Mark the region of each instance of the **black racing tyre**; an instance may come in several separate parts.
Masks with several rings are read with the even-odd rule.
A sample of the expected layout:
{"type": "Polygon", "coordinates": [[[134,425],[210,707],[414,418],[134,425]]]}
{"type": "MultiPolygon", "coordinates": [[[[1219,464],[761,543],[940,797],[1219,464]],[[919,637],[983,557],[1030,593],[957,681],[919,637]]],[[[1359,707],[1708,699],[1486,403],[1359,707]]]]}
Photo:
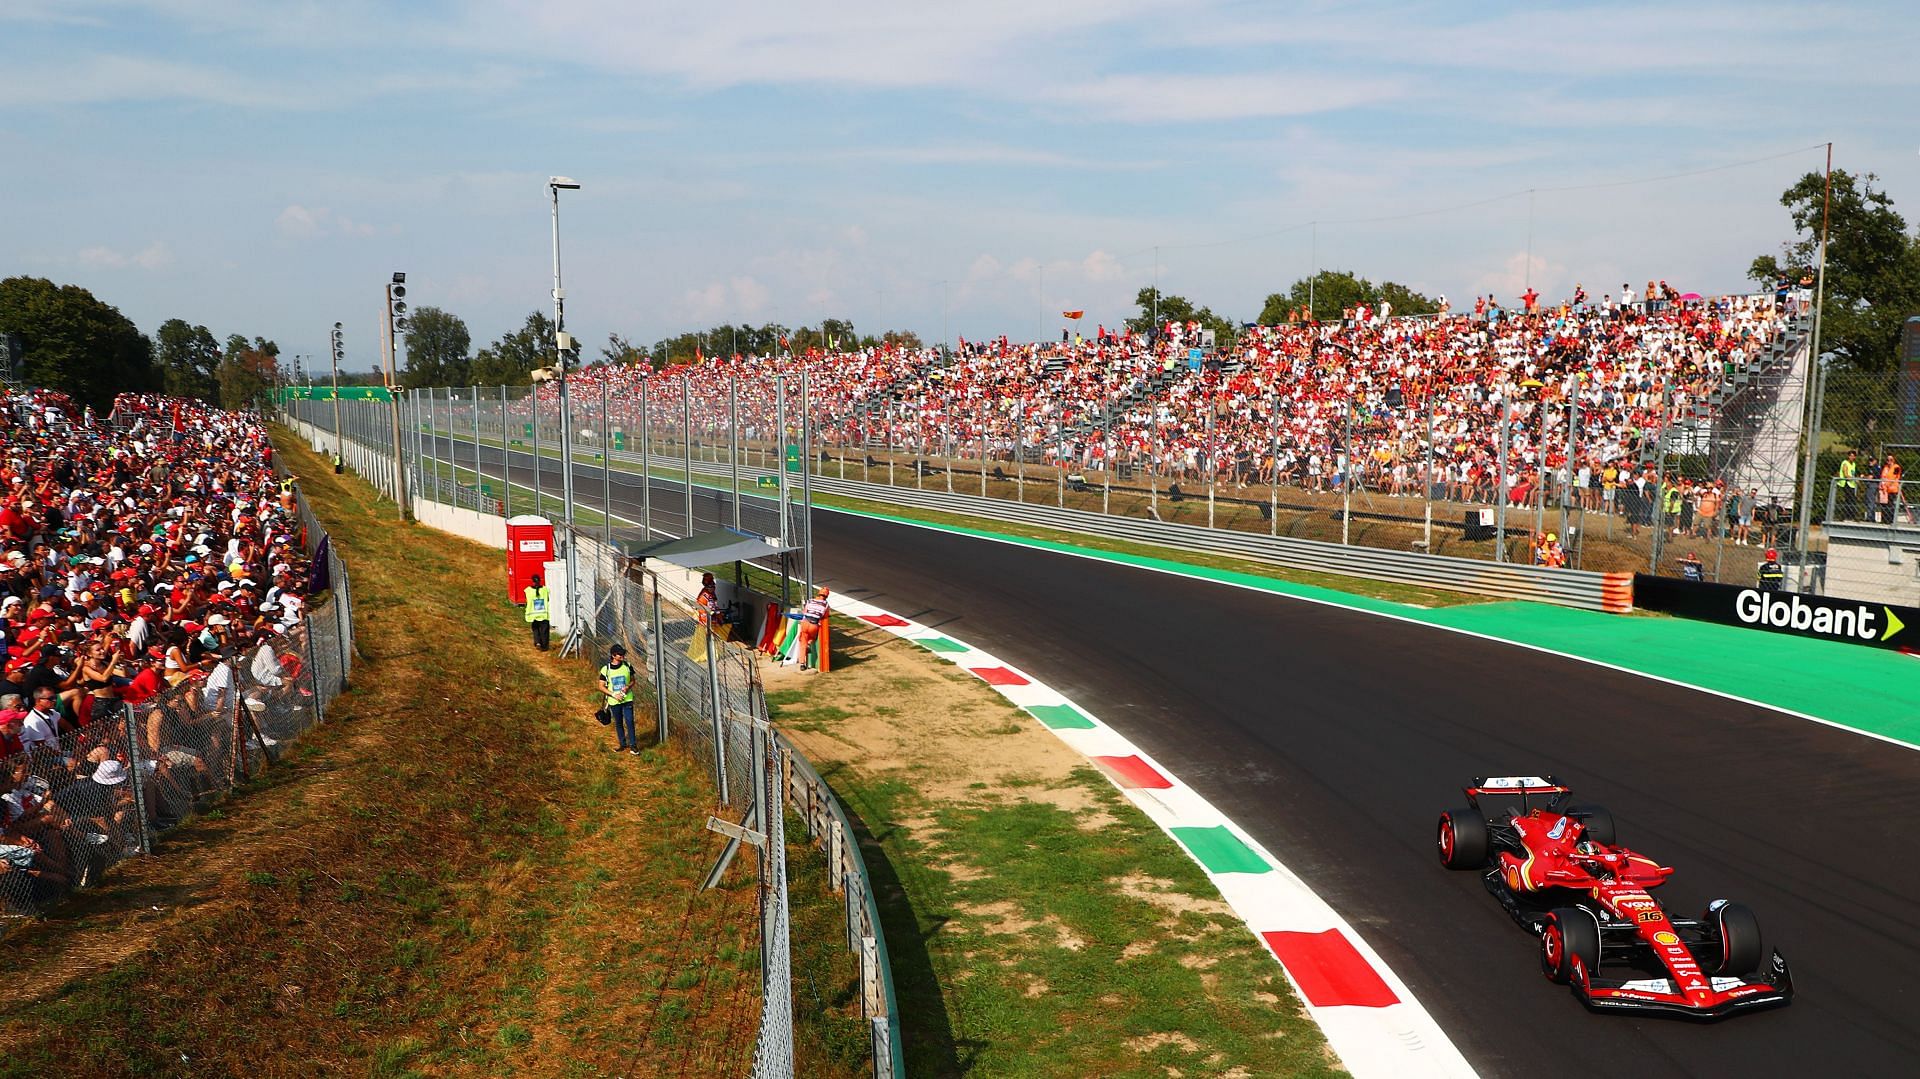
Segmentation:
{"type": "Polygon", "coordinates": [[[1582,819],[1586,836],[1596,842],[1610,846],[1617,843],[1614,820],[1610,812],[1603,807],[1595,805],[1573,807],[1570,813],[1582,819]]]}
{"type": "Polygon", "coordinates": [[[1722,953],[1721,961],[1713,971],[1716,975],[1742,977],[1758,969],[1763,956],[1760,925],[1754,913],[1744,904],[1721,900],[1710,904],[1702,919],[1717,931],[1722,953]]]}
{"type": "Polygon", "coordinates": [[[1445,868],[1457,870],[1474,870],[1486,867],[1490,846],[1488,827],[1483,815],[1477,808],[1459,808],[1443,812],[1439,818],[1436,842],[1439,859],[1445,868]]]}
{"type": "Polygon", "coordinates": [[[1567,984],[1575,973],[1574,958],[1578,958],[1589,979],[1598,966],[1600,947],[1598,926],[1592,915],[1581,908],[1555,908],[1548,913],[1542,926],[1540,960],[1543,974],[1556,984],[1567,984]]]}

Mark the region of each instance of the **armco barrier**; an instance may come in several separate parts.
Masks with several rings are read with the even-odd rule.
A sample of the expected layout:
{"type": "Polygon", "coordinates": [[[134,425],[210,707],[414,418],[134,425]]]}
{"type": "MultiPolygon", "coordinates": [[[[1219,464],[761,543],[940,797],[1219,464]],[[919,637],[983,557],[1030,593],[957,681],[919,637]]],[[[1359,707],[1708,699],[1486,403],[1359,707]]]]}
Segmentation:
{"type": "MultiPolygon", "coordinates": [[[[1632,608],[1632,575],[1560,569],[1329,543],[1097,513],[955,493],[938,492],[815,475],[811,483],[814,491],[886,504],[934,510],[1190,552],[1236,557],[1299,569],[1601,611],[1624,612],[1632,608]]],[[[695,463],[696,473],[725,475],[725,470],[695,463]]],[[[742,468],[743,477],[770,473],[742,468]]]]}

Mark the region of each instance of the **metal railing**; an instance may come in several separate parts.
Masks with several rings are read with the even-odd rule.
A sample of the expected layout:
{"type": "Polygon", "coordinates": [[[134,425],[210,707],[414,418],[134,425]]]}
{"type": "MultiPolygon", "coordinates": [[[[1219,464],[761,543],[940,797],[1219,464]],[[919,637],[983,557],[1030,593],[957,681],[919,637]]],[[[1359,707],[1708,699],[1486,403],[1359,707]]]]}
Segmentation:
{"type": "Polygon", "coordinates": [[[785,777],[786,800],[806,825],[809,834],[826,851],[830,889],[845,896],[844,908],[849,948],[858,958],[861,1008],[870,1025],[874,1076],[905,1076],[900,1026],[894,1019],[896,997],[891,967],[871,879],[861,853],[858,838],[841,804],[804,754],[783,736],[774,735],[785,777]]]}
{"type": "Polygon", "coordinates": [[[1620,575],[1355,546],[1089,512],[1044,505],[820,477],[813,481],[817,491],[893,505],[930,509],[1201,554],[1229,556],[1299,569],[1596,610],[1617,610],[1617,598],[1608,594],[1620,575]]]}

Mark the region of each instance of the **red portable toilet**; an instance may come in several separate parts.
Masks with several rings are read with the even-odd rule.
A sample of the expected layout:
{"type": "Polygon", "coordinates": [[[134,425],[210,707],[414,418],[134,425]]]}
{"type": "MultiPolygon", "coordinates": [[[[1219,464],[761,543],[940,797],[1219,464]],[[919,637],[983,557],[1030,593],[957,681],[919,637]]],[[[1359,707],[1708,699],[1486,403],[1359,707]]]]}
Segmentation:
{"type": "Polygon", "coordinates": [[[506,520],[508,555],[508,593],[511,603],[525,605],[525,589],[534,574],[544,574],[546,564],[556,558],[554,525],[547,518],[535,515],[519,515],[506,520]]]}

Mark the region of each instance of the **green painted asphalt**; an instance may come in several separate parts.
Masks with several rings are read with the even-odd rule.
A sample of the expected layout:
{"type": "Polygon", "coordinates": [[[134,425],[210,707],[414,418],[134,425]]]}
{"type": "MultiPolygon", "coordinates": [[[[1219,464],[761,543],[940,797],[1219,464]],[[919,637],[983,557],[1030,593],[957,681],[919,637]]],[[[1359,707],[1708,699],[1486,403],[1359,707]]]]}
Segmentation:
{"type": "Polygon", "coordinates": [[[1428,609],[1328,588],[1160,558],[1089,548],[871,511],[834,508],[829,510],[1186,575],[1484,635],[1499,640],[1540,648],[1738,697],[1920,747],[1920,658],[1885,650],[1668,617],[1628,617],[1525,602],[1499,602],[1428,609]]]}
{"type": "Polygon", "coordinates": [[[1181,574],[1479,634],[1495,639],[1535,647],[1745,699],[1920,747],[1920,659],[1888,650],[1822,641],[1677,618],[1620,616],[1527,602],[1500,602],[1429,609],[1314,586],[1165,559],[1105,551],[886,514],[834,508],[839,512],[1181,574]]]}

